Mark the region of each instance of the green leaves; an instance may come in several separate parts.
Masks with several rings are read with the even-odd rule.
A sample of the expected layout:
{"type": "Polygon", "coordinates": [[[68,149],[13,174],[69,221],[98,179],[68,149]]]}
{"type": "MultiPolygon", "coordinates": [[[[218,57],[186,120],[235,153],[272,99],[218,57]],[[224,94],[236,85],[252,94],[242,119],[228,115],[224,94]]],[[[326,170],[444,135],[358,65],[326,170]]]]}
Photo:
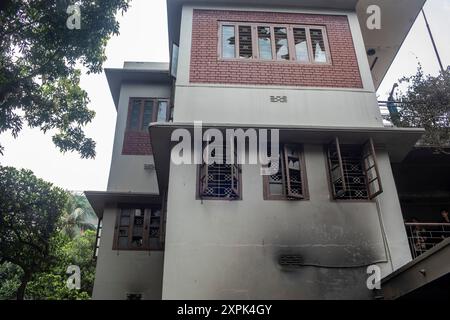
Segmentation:
{"type": "Polygon", "coordinates": [[[50,2],[45,0],[7,1],[0,17],[0,80],[0,133],[10,130],[14,138],[21,131],[26,122],[29,126],[40,128],[44,133],[53,128],[59,132],[53,137],[53,141],[62,152],[73,151],[79,152],[82,158],[95,158],[95,142],[84,134],[83,127],[91,121],[96,114],[88,108],[89,100],[87,94],[79,85],[80,71],[76,69],[76,64],[82,64],[90,72],[97,73],[102,71],[102,64],[106,60],[105,49],[108,39],[113,35],[118,35],[119,25],[115,18],[117,12],[125,12],[128,8],[128,0],[81,0],[76,2],[81,8],[81,30],[66,28],[67,7],[72,1],[59,0],[50,2]]]}
{"type": "Polygon", "coordinates": [[[71,239],[59,233],[53,240],[52,250],[53,254],[56,258],[54,264],[46,271],[35,274],[26,291],[27,298],[45,300],[71,300],[90,299],[92,292],[94,282],[95,270],[95,263],[92,257],[95,240],[95,231],[90,230],[71,239]],[[80,267],[81,277],[81,290],[69,290],[66,285],[67,280],[69,275],[65,274],[69,265],[76,265],[80,267]]]}
{"type": "Polygon", "coordinates": [[[62,213],[67,200],[66,192],[41,179],[36,178],[31,171],[0,166],[0,262],[10,262],[20,267],[23,271],[22,283],[26,285],[32,274],[47,268],[53,261],[50,249],[50,242],[57,229],[57,223],[62,213]]]}
{"type": "Polygon", "coordinates": [[[446,71],[442,72],[437,76],[425,75],[420,64],[416,74],[410,77],[403,77],[400,81],[407,84],[408,86],[405,92],[400,92],[399,101],[401,101],[400,118],[401,120],[399,125],[405,127],[422,127],[426,129],[426,133],[421,142],[422,143],[433,147],[438,151],[446,153],[444,149],[450,147],[450,66],[446,71]]]}
{"type": "Polygon", "coordinates": [[[69,197],[66,206],[64,215],[61,217],[60,228],[60,232],[65,235],[72,239],[83,232],[89,230],[96,230],[97,222],[97,217],[84,195],[75,193],[69,193],[69,197]]]}
{"type": "Polygon", "coordinates": [[[31,171],[0,166],[0,297],[13,298],[17,292],[23,292],[17,296],[38,299],[88,299],[92,291],[95,271],[95,264],[92,258],[95,244],[95,233],[93,226],[88,227],[89,223],[88,218],[92,218],[94,214],[84,196],[69,194],[65,191],[34,176],[31,171]],[[69,290],[66,286],[67,275],[66,270],[69,265],[78,265],[82,273],[81,290],[69,290]],[[72,237],[68,236],[60,229],[63,215],[69,211],[73,216],[75,224],[82,226],[84,231],[72,237]]]}

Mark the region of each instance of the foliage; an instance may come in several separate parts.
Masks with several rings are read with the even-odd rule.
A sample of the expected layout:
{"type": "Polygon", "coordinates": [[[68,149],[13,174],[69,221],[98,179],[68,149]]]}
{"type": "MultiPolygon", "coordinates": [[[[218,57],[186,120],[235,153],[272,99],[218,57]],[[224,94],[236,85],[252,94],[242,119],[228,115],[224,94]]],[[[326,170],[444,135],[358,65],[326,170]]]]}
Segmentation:
{"type": "MultiPolygon", "coordinates": [[[[71,239],[65,235],[59,234],[52,239],[52,256],[54,256],[53,263],[47,270],[33,275],[32,279],[28,284],[25,293],[25,299],[54,300],[73,300],[90,299],[92,292],[94,282],[95,270],[95,262],[92,258],[95,241],[96,231],[89,230],[71,239]],[[76,265],[80,267],[81,275],[81,290],[69,290],[65,284],[69,276],[66,272],[68,265],[76,265]]],[[[20,285],[22,272],[21,268],[11,263],[7,262],[0,266],[0,300],[8,299],[12,299],[16,297],[16,292],[20,285]]]]}
{"type": "MultiPolygon", "coordinates": [[[[2,0],[0,11],[0,133],[10,130],[15,138],[26,123],[33,128],[40,128],[44,133],[50,130],[57,132],[53,135],[53,142],[62,152],[77,151],[84,158],[95,158],[95,142],[84,134],[83,127],[93,119],[95,113],[87,108],[89,100],[86,92],[80,88],[80,72],[76,66],[81,66],[94,73],[101,72],[102,64],[106,60],[105,47],[109,38],[119,33],[119,26],[115,16],[118,11],[125,12],[128,8],[128,0],[79,0],[75,1],[63,0],[2,0]],[[70,29],[65,25],[69,17],[67,10],[70,3],[78,4],[81,12],[81,29],[70,29]]],[[[3,149],[0,145],[0,154],[3,149]]]]}
{"type": "Polygon", "coordinates": [[[97,220],[96,215],[86,198],[83,194],[69,193],[69,197],[67,203],[65,212],[61,220],[61,229],[62,233],[72,238],[84,231],[89,230],[95,230],[96,228],[95,221],[97,220]]]}
{"type": "Polygon", "coordinates": [[[400,119],[399,126],[410,127],[422,127],[427,130],[422,142],[432,146],[442,152],[446,152],[445,148],[450,146],[450,66],[446,71],[442,72],[437,76],[425,75],[420,64],[416,74],[410,77],[405,77],[399,80],[407,85],[407,90],[399,94],[399,101],[401,101],[401,107],[399,111],[400,119]]]}
{"type": "Polygon", "coordinates": [[[54,239],[55,245],[54,250],[54,254],[57,258],[55,262],[51,268],[45,272],[37,274],[29,284],[26,293],[26,297],[30,299],[51,300],[72,300],[89,299],[92,293],[95,271],[95,263],[93,259],[93,250],[95,242],[96,231],[89,230],[72,239],[64,235],[60,234],[54,239]],[[71,290],[67,288],[66,283],[69,276],[66,272],[68,266],[75,265],[80,266],[81,276],[81,290],[71,290]]]}
{"type": "Polygon", "coordinates": [[[64,210],[67,199],[66,192],[41,179],[35,177],[30,170],[18,170],[13,167],[0,167],[0,263],[9,262],[19,266],[22,270],[21,285],[18,290],[17,295],[18,299],[23,299],[26,286],[34,274],[47,269],[55,260],[51,253],[51,241],[57,230],[57,224],[64,210]]]}
{"type": "Polygon", "coordinates": [[[6,262],[0,265],[0,300],[4,300],[15,299],[17,290],[20,285],[20,280],[22,276],[22,270],[18,266],[13,264],[9,262],[6,262]]]}

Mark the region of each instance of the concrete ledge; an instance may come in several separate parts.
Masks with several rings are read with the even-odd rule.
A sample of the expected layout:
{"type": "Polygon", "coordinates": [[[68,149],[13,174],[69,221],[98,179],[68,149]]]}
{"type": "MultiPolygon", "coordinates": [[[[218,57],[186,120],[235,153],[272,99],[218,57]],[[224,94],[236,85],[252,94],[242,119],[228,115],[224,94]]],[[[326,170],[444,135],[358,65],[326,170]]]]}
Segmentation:
{"type": "Polygon", "coordinates": [[[84,193],[86,197],[91,205],[98,218],[102,218],[104,209],[108,205],[113,205],[119,203],[148,204],[161,204],[161,197],[157,194],[138,193],[126,192],[119,192],[97,191],[85,191],[84,193]]]}
{"type": "MultiPolygon", "coordinates": [[[[410,295],[426,286],[432,286],[435,292],[439,292],[442,285],[448,296],[448,287],[445,288],[447,280],[450,274],[450,237],[402,267],[385,277],[381,282],[381,291],[384,299],[391,300],[401,298],[406,298],[410,295]]],[[[440,299],[440,297],[434,297],[430,296],[420,298],[440,299]]]]}

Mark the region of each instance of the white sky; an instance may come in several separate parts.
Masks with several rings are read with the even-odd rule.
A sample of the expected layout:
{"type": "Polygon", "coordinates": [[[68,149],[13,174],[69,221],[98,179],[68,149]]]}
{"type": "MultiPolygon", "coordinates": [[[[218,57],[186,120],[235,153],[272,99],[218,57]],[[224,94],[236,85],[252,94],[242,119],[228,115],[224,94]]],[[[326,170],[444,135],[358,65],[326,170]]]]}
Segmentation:
{"type": "MultiPolygon", "coordinates": [[[[116,113],[104,73],[96,75],[86,75],[82,77],[81,85],[88,93],[91,100],[90,108],[96,111],[96,117],[86,128],[86,133],[97,142],[97,156],[95,160],[81,159],[77,153],[61,154],[52,143],[50,134],[45,135],[37,129],[24,129],[16,140],[7,133],[0,136],[1,143],[5,148],[4,156],[0,156],[0,164],[30,169],[38,176],[59,186],[71,190],[106,190],[112,151],[116,117],[116,113]]],[[[107,46],[106,53],[108,58],[103,67],[122,67],[123,61],[148,61],[165,62],[169,60],[167,32],[166,0],[132,0],[130,10],[119,18],[120,24],[120,35],[111,39],[107,46]]],[[[378,91],[381,100],[385,100],[393,84],[402,76],[415,73],[418,58],[427,73],[436,74],[439,69],[422,16],[420,15],[378,91]]],[[[444,66],[450,65],[450,0],[428,0],[425,8],[444,66]]]]}

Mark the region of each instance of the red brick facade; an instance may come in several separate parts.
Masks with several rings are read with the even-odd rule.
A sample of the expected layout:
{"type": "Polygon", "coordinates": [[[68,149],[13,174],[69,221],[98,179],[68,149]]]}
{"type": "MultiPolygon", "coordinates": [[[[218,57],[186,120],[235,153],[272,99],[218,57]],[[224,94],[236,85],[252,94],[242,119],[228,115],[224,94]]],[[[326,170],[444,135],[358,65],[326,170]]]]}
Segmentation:
{"type": "Polygon", "coordinates": [[[190,67],[190,83],[197,83],[268,85],[303,86],[322,87],[353,88],[359,88],[363,87],[349,24],[346,16],[338,15],[322,15],[287,13],[210,10],[196,10],[193,15],[191,60],[190,67]],[[268,61],[220,60],[218,56],[219,21],[238,22],[259,22],[268,23],[318,25],[326,27],[330,50],[332,63],[320,65],[316,64],[301,64],[293,62],[268,61]]]}
{"type": "Polygon", "coordinates": [[[124,135],[124,139],[122,153],[124,155],[151,155],[152,151],[150,141],[150,136],[148,132],[142,131],[126,131],[124,135]]]}

